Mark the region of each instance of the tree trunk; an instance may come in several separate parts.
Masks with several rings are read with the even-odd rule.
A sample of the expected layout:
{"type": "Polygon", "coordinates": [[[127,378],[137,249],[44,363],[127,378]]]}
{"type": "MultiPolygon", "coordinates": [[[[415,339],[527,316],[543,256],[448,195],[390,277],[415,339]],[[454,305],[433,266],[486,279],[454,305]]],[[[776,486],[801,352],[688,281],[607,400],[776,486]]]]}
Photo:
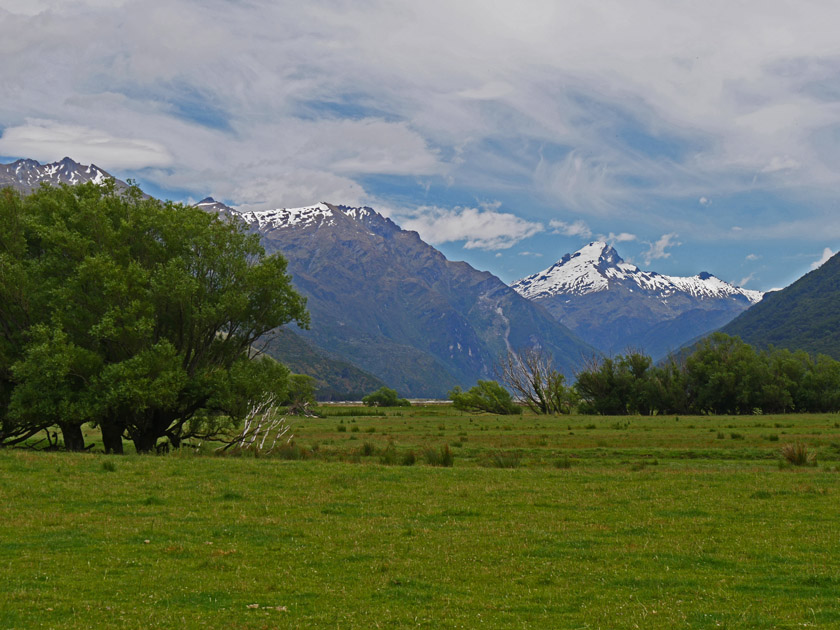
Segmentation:
{"type": "Polygon", "coordinates": [[[146,431],[146,432],[135,434],[132,438],[137,453],[144,454],[154,451],[158,437],[154,432],[146,431]]]}
{"type": "Polygon", "coordinates": [[[65,449],[69,451],[85,451],[85,443],[80,424],[58,423],[62,433],[65,449]]]}
{"type": "Polygon", "coordinates": [[[122,436],[124,427],[122,425],[107,421],[103,421],[100,426],[104,448],[106,453],[124,455],[122,436]]]}

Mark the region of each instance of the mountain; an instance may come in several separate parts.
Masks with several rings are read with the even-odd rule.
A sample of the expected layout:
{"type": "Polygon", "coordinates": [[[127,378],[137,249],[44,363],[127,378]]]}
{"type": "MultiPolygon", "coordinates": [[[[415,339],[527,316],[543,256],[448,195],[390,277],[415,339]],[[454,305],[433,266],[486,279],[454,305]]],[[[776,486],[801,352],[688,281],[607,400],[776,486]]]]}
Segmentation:
{"type": "Polygon", "coordinates": [[[741,337],[744,341],[759,347],[773,346],[793,350],[803,350],[811,354],[825,354],[840,361],[840,254],[836,254],[817,269],[810,272],[789,286],[781,290],[768,293],[760,303],[742,314],[721,329],[724,333],[741,337]]]}
{"type": "Polygon", "coordinates": [[[620,353],[629,349],[640,350],[657,359],[706,332],[719,328],[762,299],[762,293],[736,287],[704,272],[692,277],[673,277],[643,270],[624,261],[613,247],[604,242],[592,242],[573,254],[567,254],[549,268],[517,281],[511,285],[521,295],[544,307],[584,340],[606,353],[620,353]]]}
{"type": "Polygon", "coordinates": [[[311,330],[300,333],[316,346],[347,360],[396,388],[401,395],[416,397],[442,397],[455,385],[470,386],[481,378],[493,378],[496,361],[509,350],[537,344],[552,356],[558,368],[570,376],[585,358],[596,352],[553,318],[546,310],[519,295],[491,273],[478,271],[466,263],[447,260],[439,251],[422,241],[416,232],[406,231],[369,207],[339,206],[325,203],[299,208],[283,208],[260,212],[239,212],[209,198],[197,204],[205,210],[240,217],[260,233],[267,251],[280,251],[287,258],[295,287],[307,297],[312,320],[311,330]]]}
{"type": "MultiPolygon", "coordinates": [[[[0,188],[11,187],[23,194],[28,194],[38,187],[41,183],[45,183],[56,186],[62,183],[72,185],[89,182],[102,183],[109,179],[114,179],[110,174],[94,165],[82,165],[65,156],[61,161],[49,164],[42,165],[35,160],[27,159],[18,160],[9,164],[0,164],[0,188]]],[[[115,179],[118,188],[127,188],[127,184],[115,179]]]]}
{"type": "Polygon", "coordinates": [[[386,383],[349,362],[336,357],[327,351],[316,347],[308,340],[289,328],[279,328],[259,347],[262,351],[281,362],[294,373],[312,376],[315,380],[315,395],[317,400],[359,400],[365,395],[386,385],[386,383]]]}

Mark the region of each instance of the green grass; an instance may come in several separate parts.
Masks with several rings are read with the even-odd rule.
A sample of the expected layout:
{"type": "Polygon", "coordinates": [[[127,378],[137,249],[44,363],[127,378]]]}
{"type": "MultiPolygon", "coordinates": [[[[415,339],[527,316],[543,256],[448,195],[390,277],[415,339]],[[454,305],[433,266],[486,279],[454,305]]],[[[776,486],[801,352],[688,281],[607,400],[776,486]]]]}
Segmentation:
{"type": "Polygon", "coordinates": [[[464,414],[432,407],[356,419],[365,441],[337,431],[335,418],[294,421],[296,457],[217,457],[184,452],[157,457],[0,450],[0,630],[32,628],[647,628],[840,628],[840,549],[837,545],[840,442],[836,416],[602,418],[525,416],[519,420],[464,414]],[[819,466],[779,469],[779,443],[766,440],[768,432],[819,453],[819,466]],[[429,466],[421,453],[455,444],[453,468],[429,466]],[[415,466],[401,465],[408,452],[417,453],[415,466]]]}

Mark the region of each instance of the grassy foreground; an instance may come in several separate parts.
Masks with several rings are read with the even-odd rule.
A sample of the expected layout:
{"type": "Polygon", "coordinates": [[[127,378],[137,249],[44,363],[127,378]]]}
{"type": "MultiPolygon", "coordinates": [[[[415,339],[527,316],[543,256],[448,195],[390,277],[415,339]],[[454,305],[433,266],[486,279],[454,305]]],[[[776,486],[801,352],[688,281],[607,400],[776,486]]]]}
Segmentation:
{"type": "Polygon", "coordinates": [[[295,422],[298,459],[201,456],[186,452],[154,457],[0,451],[0,629],[49,628],[761,628],[840,627],[840,461],[840,430],[837,415],[731,418],[501,418],[459,414],[443,407],[375,416],[352,417],[349,410],[330,409],[331,418],[295,422]],[[801,440],[819,453],[818,467],[780,469],[777,464],[780,443],[801,440]],[[421,448],[449,444],[456,458],[452,469],[424,465],[421,448]],[[379,463],[389,445],[401,454],[413,449],[419,454],[414,467],[379,463]]]}

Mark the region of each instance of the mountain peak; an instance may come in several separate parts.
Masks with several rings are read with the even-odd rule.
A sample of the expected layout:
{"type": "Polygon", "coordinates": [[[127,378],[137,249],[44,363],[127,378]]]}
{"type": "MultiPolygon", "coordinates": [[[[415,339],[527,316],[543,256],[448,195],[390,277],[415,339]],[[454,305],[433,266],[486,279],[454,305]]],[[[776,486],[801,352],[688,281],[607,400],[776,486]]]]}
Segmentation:
{"type": "Polygon", "coordinates": [[[602,241],[593,241],[573,254],[566,254],[555,264],[543,271],[515,282],[511,286],[522,295],[530,299],[541,299],[559,295],[584,295],[621,287],[633,292],[640,292],[659,299],[664,300],[678,293],[683,293],[700,299],[741,297],[754,304],[762,298],[762,292],[741,289],[723,281],[705,271],[693,277],[670,277],[651,271],[644,271],[624,261],[613,247],[602,241]]]}
{"type": "MultiPolygon", "coordinates": [[[[42,182],[52,185],[67,184],[72,185],[90,182],[101,184],[112,178],[108,173],[94,165],[82,165],[67,156],[60,161],[43,165],[32,159],[21,159],[9,164],[0,164],[0,187],[9,186],[25,194],[34,191],[42,182]]],[[[125,183],[117,182],[117,187],[124,187],[125,183]]]]}

